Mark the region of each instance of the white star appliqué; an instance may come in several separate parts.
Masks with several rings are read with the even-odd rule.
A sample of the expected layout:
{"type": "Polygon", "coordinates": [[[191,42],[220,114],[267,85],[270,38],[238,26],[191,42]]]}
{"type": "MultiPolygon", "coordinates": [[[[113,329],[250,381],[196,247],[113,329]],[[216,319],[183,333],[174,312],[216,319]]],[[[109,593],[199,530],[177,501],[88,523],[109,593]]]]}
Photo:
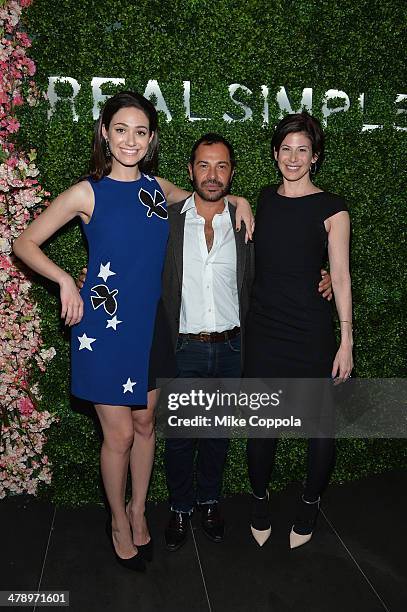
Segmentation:
{"type": "Polygon", "coordinates": [[[132,382],[130,378],[128,378],[126,383],[122,385],[123,387],[123,393],[124,393],[128,392],[133,393],[133,385],[134,387],[137,383],[136,382],[132,382]]]}
{"type": "Polygon", "coordinates": [[[106,328],[113,328],[116,332],[117,326],[118,324],[122,323],[122,321],[117,319],[117,318],[115,315],[112,319],[108,319],[107,322],[106,328]]]}
{"type": "Polygon", "coordinates": [[[86,349],[90,351],[92,351],[93,350],[91,344],[97,340],[94,338],[88,338],[85,333],[80,337],[78,337],[78,339],[80,343],[79,350],[86,349]]]}
{"type": "Polygon", "coordinates": [[[106,263],[108,264],[100,264],[100,270],[98,275],[97,276],[102,278],[105,283],[106,283],[108,278],[113,275],[116,275],[116,273],[111,271],[110,268],[110,261],[106,263]]]}

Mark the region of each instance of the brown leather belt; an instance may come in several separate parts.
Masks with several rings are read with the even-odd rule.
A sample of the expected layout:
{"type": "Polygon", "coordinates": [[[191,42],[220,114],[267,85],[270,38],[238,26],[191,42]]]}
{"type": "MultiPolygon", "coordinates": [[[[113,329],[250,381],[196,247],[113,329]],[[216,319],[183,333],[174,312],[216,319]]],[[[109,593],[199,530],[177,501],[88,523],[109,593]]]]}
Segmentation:
{"type": "Polygon", "coordinates": [[[197,340],[201,342],[207,342],[211,343],[224,342],[229,340],[237,336],[240,332],[240,327],[234,327],[233,329],[220,332],[201,332],[197,334],[193,334],[191,333],[187,334],[181,333],[179,335],[180,338],[185,338],[193,340],[197,340]]]}

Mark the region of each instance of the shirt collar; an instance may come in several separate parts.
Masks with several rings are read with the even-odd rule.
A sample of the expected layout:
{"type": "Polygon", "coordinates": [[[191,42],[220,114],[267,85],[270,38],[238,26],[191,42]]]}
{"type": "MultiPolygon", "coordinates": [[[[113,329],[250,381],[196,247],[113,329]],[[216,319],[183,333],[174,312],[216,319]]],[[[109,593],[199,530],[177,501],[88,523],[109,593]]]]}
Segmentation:
{"type": "MultiPolygon", "coordinates": [[[[194,193],[192,193],[192,194],[185,202],[181,211],[181,214],[185,213],[190,210],[194,208],[196,211],[196,206],[195,202],[194,193]]],[[[224,199],[224,211],[221,212],[223,212],[228,209],[228,201],[226,197],[224,199]]]]}

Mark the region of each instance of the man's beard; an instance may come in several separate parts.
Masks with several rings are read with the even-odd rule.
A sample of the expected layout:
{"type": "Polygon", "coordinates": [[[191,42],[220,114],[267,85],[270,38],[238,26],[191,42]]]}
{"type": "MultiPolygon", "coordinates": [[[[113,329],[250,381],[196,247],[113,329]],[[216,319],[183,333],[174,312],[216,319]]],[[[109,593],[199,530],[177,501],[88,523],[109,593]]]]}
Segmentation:
{"type": "Polygon", "coordinates": [[[212,193],[204,192],[201,187],[197,182],[195,176],[193,176],[193,182],[194,191],[205,201],[211,202],[220,200],[227,196],[230,190],[231,180],[226,186],[218,181],[203,181],[202,186],[215,185],[219,187],[220,191],[212,193]]]}

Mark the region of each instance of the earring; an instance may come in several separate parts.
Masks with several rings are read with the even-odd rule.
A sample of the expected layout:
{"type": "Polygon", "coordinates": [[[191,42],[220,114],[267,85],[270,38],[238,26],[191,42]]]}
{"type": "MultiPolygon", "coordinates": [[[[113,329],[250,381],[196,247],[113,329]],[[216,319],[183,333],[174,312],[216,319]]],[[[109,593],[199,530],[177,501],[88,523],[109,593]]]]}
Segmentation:
{"type": "Polygon", "coordinates": [[[317,170],[317,166],[316,162],[312,162],[309,170],[311,175],[314,176],[316,174],[317,170]]]}
{"type": "Polygon", "coordinates": [[[105,153],[106,159],[110,159],[111,156],[111,152],[108,140],[106,138],[105,143],[105,153]]]}

